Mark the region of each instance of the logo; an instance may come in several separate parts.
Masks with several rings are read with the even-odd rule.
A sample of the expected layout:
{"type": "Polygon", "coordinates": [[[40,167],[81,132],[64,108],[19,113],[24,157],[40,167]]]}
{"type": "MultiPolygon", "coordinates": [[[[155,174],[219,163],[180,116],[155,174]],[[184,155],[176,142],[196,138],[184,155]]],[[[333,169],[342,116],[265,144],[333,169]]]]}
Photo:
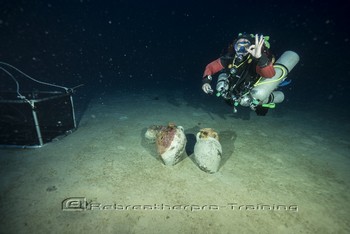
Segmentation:
{"type": "Polygon", "coordinates": [[[83,211],[87,209],[87,201],[85,197],[70,197],[72,198],[68,198],[62,201],[62,210],[65,211],[83,211]]]}
{"type": "Polygon", "coordinates": [[[86,197],[70,197],[62,201],[62,210],[65,211],[107,211],[112,211],[110,210],[119,211],[141,210],[148,211],[178,210],[189,211],[214,211],[221,210],[244,211],[281,211],[298,212],[299,210],[298,205],[288,204],[276,204],[254,203],[250,204],[228,203],[225,205],[209,204],[211,205],[189,204],[166,204],[162,203],[144,204],[125,204],[113,202],[111,203],[102,203],[95,201],[90,200],[88,202],[86,197]]]}

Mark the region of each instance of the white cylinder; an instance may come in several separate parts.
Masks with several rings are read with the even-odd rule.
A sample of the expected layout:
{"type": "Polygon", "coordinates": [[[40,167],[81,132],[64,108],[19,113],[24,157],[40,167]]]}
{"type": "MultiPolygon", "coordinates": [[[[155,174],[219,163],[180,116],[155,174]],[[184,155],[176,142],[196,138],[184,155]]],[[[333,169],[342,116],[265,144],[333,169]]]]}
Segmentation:
{"type": "Polygon", "coordinates": [[[292,51],[285,51],[281,56],[276,62],[274,65],[275,72],[276,72],[274,76],[271,78],[262,78],[256,83],[254,88],[250,92],[252,97],[257,100],[260,101],[264,101],[269,98],[270,94],[274,91],[281,82],[284,81],[288,74],[294,67],[298,62],[299,60],[299,55],[292,51]]]}
{"type": "Polygon", "coordinates": [[[270,103],[280,103],[284,101],[284,97],[285,97],[283,92],[279,91],[276,91],[272,92],[268,98],[263,101],[263,104],[270,103]]]}
{"type": "Polygon", "coordinates": [[[276,64],[281,64],[287,68],[289,73],[299,61],[300,59],[298,54],[292,51],[285,51],[281,56],[275,63],[276,64]]]}

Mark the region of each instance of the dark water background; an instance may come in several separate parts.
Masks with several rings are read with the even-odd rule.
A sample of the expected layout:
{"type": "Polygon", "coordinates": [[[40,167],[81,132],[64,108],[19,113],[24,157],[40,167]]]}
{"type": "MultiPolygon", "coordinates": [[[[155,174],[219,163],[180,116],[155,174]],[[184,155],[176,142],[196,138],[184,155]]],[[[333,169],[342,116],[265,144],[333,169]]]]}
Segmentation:
{"type": "MultiPolygon", "coordinates": [[[[301,60],[289,76],[294,81],[285,90],[288,102],[322,103],[340,107],[349,104],[350,78],[350,61],[349,8],[335,1],[215,1],[131,1],[117,0],[113,1],[73,0],[48,1],[44,0],[3,0],[0,4],[0,60],[11,64],[40,80],[71,87],[81,84],[86,85],[77,92],[88,97],[98,96],[102,93],[120,91],[131,92],[150,89],[166,90],[183,89],[193,93],[201,93],[201,79],[205,65],[219,56],[221,52],[236,36],[239,32],[258,33],[270,36],[271,49],[277,58],[286,50],[293,50],[300,55],[301,60]]],[[[15,83],[2,72],[0,76],[1,90],[15,89],[15,83]]],[[[23,89],[33,84],[19,78],[23,89]]],[[[45,91],[49,88],[38,86],[45,91]]]]}

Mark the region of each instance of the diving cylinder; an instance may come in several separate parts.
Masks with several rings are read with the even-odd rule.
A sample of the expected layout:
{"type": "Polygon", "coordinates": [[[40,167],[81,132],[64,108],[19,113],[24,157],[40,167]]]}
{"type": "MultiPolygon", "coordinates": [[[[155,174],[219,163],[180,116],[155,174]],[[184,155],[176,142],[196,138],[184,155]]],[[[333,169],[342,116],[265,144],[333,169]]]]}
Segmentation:
{"type": "Polygon", "coordinates": [[[279,91],[273,91],[269,96],[268,98],[263,101],[263,104],[270,103],[280,103],[284,101],[284,97],[285,97],[283,92],[279,91]]]}
{"type": "Polygon", "coordinates": [[[217,92],[217,96],[224,96],[222,97],[227,98],[227,92],[229,88],[229,86],[228,75],[225,73],[223,73],[219,75],[216,87],[217,92]]]}
{"type": "MultiPolygon", "coordinates": [[[[269,98],[272,93],[277,87],[280,83],[284,81],[289,73],[299,61],[299,57],[298,54],[292,51],[285,51],[277,61],[275,62],[274,67],[276,74],[271,78],[261,78],[254,86],[250,93],[253,98],[258,101],[264,103],[270,103],[269,98]]],[[[274,99],[273,103],[278,103],[283,101],[284,97],[282,92],[273,93],[274,99]]]]}

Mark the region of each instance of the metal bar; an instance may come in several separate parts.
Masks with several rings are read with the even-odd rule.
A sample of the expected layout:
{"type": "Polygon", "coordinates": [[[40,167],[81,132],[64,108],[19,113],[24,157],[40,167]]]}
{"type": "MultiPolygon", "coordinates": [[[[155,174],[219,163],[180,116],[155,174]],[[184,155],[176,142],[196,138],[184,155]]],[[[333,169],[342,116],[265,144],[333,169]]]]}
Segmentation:
{"type": "Polygon", "coordinates": [[[32,105],[34,108],[32,108],[32,112],[35,126],[39,142],[40,146],[44,145],[43,144],[43,141],[41,133],[40,127],[37,116],[35,109],[35,107],[33,102],[31,100],[32,104],[32,105]]]}
{"type": "Polygon", "coordinates": [[[78,127],[76,125],[75,108],[74,110],[73,98],[71,94],[70,93],[70,97],[72,108],[72,113],[74,125],[74,128],[78,127]]]}

